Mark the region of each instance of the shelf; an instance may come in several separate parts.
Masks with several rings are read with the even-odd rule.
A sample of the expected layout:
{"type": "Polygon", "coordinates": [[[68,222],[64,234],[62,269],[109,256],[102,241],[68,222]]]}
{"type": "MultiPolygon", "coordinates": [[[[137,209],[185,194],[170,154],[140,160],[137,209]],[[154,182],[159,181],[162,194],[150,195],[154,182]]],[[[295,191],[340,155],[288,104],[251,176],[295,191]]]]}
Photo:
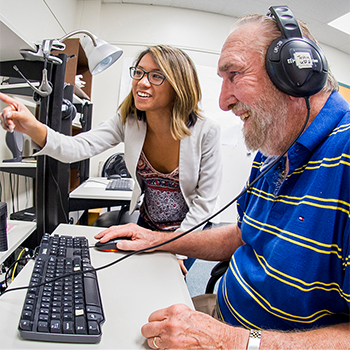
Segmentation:
{"type": "Polygon", "coordinates": [[[36,173],[37,163],[35,162],[31,163],[21,162],[1,162],[0,165],[0,171],[5,172],[12,173],[33,178],[36,178],[36,173]]]}
{"type": "MultiPolygon", "coordinates": [[[[16,84],[6,84],[0,85],[0,91],[7,94],[21,95],[24,96],[33,96],[33,89],[26,83],[20,83],[16,84]]],[[[32,82],[32,86],[39,87],[40,83],[38,82],[32,82]]]]}
{"type": "Polygon", "coordinates": [[[68,58],[66,66],[65,82],[73,86],[77,89],[75,85],[75,79],[76,75],[81,75],[83,76],[82,80],[86,83],[85,86],[80,89],[82,94],[84,94],[84,97],[79,96],[79,93],[74,92],[77,96],[86,99],[90,99],[91,93],[92,76],[89,70],[88,66],[88,62],[84,51],[80,43],[80,39],[76,38],[71,38],[64,41],[64,43],[66,46],[65,50],[61,51],[52,51],[53,54],[63,53],[67,54],[68,58]]]}
{"type": "Polygon", "coordinates": [[[80,88],[75,85],[74,88],[74,94],[78,97],[82,99],[89,100],[90,102],[90,97],[81,89],[83,88],[80,88]]]}

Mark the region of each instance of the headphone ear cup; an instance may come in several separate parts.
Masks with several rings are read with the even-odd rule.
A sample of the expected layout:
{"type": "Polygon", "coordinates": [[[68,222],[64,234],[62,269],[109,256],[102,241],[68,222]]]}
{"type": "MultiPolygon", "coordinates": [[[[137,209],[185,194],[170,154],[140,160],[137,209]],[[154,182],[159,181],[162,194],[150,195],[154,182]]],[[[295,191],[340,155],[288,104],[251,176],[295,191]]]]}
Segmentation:
{"type": "Polygon", "coordinates": [[[69,100],[67,99],[63,99],[62,110],[62,119],[69,119],[73,120],[75,118],[76,114],[76,108],[73,103],[69,100]]]}
{"type": "Polygon", "coordinates": [[[281,37],[272,42],[267,51],[266,58],[266,69],[270,78],[277,88],[289,95],[297,97],[301,97],[310,96],[320,91],[323,87],[327,79],[328,69],[328,65],[324,55],[317,45],[307,38],[292,38],[288,39],[281,37]]]}

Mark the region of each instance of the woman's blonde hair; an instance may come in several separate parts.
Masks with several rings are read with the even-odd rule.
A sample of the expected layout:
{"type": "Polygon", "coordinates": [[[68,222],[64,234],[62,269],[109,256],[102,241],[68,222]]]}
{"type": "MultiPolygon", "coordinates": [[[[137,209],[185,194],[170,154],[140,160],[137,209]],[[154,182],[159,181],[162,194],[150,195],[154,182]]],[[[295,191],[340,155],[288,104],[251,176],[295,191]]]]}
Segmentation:
{"type": "MultiPolygon", "coordinates": [[[[176,95],[173,106],[171,128],[171,133],[174,138],[178,140],[191,135],[189,127],[195,124],[198,117],[202,117],[200,111],[198,104],[201,99],[201,90],[197,73],[194,64],[187,54],[177,48],[164,45],[148,46],[148,48],[140,53],[136,59],[134,65],[136,67],[144,56],[149,53],[159,67],[174,90],[176,95]]],[[[132,92],[132,90],[118,108],[118,110],[124,123],[126,122],[126,118],[131,115],[137,119],[146,121],[146,117],[145,113],[136,109],[132,92]]]]}

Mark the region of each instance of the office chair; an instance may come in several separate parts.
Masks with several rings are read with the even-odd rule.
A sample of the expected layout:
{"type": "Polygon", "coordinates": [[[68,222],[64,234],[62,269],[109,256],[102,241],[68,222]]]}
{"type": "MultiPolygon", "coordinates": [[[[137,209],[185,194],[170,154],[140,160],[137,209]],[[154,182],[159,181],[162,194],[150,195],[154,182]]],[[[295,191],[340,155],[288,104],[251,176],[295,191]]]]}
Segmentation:
{"type": "MultiPolygon", "coordinates": [[[[139,213],[137,209],[130,215],[129,212],[129,205],[124,205],[118,210],[113,210],[111,211],[108,207],[108,211],[99,216],[93,224],[92,226],[103,227],[109,227],[115,225],[119,225],[129,223],[137,223],[139,213]]],[[[124,153],[116,153],[109,157],[105,162],[102,169],[101,176],[109,178],[112,175],[119,175],[124,178],[132,178],[128,171],[126,167],[124,157],[124,153]]]]}
{"type": "MultiPolygon", "coordinates": [[[[211,271],[211,276],[207,283],[206,287],[205,294],[213,294],[216,282],[223,276],[229,266],[230,260],[226,261],[222,261],[216,264],[211,271]]],[[[227,223],[223,222],[222,223],[214,224],[213,222],[212,227],[213,228],[221,226],[229,225],[231,223],[227,223]]]]}
{"type": "Polygon", "coordinates": [[[116,153],[112,155],[105,161],[105,162],[102,169],[101,176],[109,178],[112,175],[119,175],[124,178],[131,178],[131,176],[128,171],[125,164],[124,153],[116,153]]]}
{"type": "Polygon", "coordinates": [[[227,269],[229,265],[230,261],[222,261],[217,264],[214,267],[211,271],[211,276],[206,286],[205,294],[213,294],[216,282],[223,276],[227,269]]]}

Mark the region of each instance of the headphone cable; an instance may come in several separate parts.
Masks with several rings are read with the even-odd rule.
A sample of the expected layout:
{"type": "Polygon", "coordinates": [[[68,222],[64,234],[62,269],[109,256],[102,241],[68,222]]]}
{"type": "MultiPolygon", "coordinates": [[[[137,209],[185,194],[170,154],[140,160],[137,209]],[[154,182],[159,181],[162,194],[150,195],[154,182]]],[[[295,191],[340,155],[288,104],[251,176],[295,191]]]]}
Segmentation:
{"type": "MultiPolygon", "coordinates": [[[[253,185],[263,177],[271,168],[275,166],[290,149],[295,143],[300,136],[304,131],[306,127],[310,117],[310,104],[309,95],[303,98],[305,98],[307,109],[307,116],[304,124],[301,129],[297,135],[284,152],[275,159],[264,171],[233,199],[227,204],[215,213],[208,218],[184,232],[164,242],[148,247],[135,251],[130,252],[115,260],[109,263],[99,267],[86,270],[82,271],[78,271],[63,275],[41,283],[36,285],[32,285],[31,287],[39,287],[48,283],[56,282],[56,280],[64,278],[73,275],[83,274],[91,272],[96,272],[105,269],[118,263],[134,255],[136,255],[161,247],[178,239],[182,237],[195,230],[209,221],[218,215],[225,210],[240,198],[244,194],[253,187],[253,185]]],[[[22,287],[18,287],[11,289],[6,289],[2,294],[2,295],[9,291],[13,291],[17,290],[26,289],[30,286],[24,286],[22,287]]]]}

